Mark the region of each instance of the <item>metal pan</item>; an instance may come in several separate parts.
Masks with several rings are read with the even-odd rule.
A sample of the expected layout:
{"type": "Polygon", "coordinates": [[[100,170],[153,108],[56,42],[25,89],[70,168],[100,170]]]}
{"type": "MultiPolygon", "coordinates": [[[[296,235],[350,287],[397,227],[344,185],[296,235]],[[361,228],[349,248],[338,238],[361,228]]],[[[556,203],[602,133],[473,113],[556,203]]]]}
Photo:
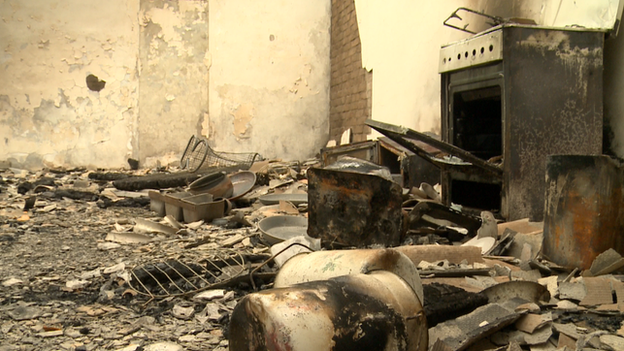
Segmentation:
{"type": "Polygon", "coordinates": [[[289,239],[296,236],[307,235],[308,219],[304,217],[298,216],[279,215],[265,218],[258,223],[258,226],[263,235],[263,240],[272,245],[289,239]]]}

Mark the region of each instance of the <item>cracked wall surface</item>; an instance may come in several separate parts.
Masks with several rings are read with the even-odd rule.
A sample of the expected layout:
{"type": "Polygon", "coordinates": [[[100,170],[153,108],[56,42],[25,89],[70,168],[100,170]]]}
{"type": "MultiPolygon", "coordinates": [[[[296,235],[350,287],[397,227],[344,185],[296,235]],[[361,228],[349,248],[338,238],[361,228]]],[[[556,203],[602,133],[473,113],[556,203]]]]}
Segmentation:
{"type": "Polygon", "coordinates": [[[269,157],[299,159],[314,155],[326,142],[328,130],[329,44],[329,0],[306,3],[296,3],[283,0],[255,1],[180,0],[80,1],[5,0],[0,3],[0,117],[0,160],[9,159],[15,167],[27,168],[88,166],[112,168],[127,167],[127,157],[137,158],[144,167],[177,162],[191,134],[204,134],[216,150],[235,152],[255,151],[269,157]]]}
{"type": "Polygon", "coordinates": [[[178,160],[190,136],[199,133],[201,124],[208,112],[207,98],[208,80],[208,1],[204,0],[190,1],[141,0],[140,17],[140,46],[139,103],[140,111],[137,135],[138,154],[135,156],[149,166],[159,160],[165,164],[178,160]]]}
{"type": "Polygon", "coordinates": [[[132,153],[132,138],[137,116],[138,91],[137,67],[138,25],[138,2],[115,0],[105,2],[63,1],[26,1],[8,0],[0,2],[0,75],[3,83],[0,87],[0,159],[10,159],[14,165],[34,168],[49,166],[96,165],[100,167],[120,167],[132,153]],[[89,90],[85,77],[91,74],[106,82],[100,91],[89,90]]]}
{"type": "Polygon", "coordinates": [[[280,0],[255,1],[251,0],[228,1],[224,0],[211,0],[209,13],[210,51],[211,61],[209,87],[209,119],[205,120],[202,126],[203,133],[208,136],[213,147],[221,151],[257,152],[266,157],[277,157],[293,160],[314,156],[328,140],[329,124],[329,58],[330,0],[299,2],[280,0]]]}

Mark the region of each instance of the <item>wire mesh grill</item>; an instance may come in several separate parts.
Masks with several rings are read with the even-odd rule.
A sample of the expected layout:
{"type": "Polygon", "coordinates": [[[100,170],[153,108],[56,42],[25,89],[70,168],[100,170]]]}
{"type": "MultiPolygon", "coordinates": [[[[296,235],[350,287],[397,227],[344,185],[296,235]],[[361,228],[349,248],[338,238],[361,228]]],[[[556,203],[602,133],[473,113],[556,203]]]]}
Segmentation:
{"type": "Polygon", "coordinates": [[[130,287],[138,293],[155,298],[160,298],[190,294],[199,292],[227,282],[239,276],[247,271],[244,258],[239,253],[233,252],[216,253],[214,259],[190,263],[175,259],[157,262],[153,262],[137,266],[131,272],[130,287]]]}
{"type": "Polygon", "coordinates": [[[211,148],[205,138],[199,137],[191,136],[181,159],[181,168],[191,172],[195,172],[201,168],[224,167],[228,167],[237,166],[243,168],[249,168],[256,160],[260,158],[259,154],[255,153],[240,153],[216,151],[211,148]]]}

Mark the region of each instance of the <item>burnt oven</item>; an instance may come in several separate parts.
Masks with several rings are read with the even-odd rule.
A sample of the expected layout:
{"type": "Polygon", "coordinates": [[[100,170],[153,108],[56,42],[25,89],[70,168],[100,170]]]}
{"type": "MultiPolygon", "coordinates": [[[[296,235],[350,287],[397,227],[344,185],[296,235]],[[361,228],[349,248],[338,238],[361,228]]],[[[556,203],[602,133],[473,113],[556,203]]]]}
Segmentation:
{"type": "Polygon", "coordinates": [[[542,220],[544,207],[545,165],[547,155],[556,154],[599,155],[602,151],[603,116],[602,93],[602,72],[604,33],[600,31],[544,28],[535,26],[504,24],[468,39],[445,46],[440,50],[442,140],[466,151],[491,164],[501,163],[502,173],[485,172],[474,164],[468,167],[460,162],[457,167],[445,167],[441,177],[443,201],[448,205],[455,203],[469,208],[491,210],[508,220],[512,220],[528,217],[534,220],[542,220]]]}

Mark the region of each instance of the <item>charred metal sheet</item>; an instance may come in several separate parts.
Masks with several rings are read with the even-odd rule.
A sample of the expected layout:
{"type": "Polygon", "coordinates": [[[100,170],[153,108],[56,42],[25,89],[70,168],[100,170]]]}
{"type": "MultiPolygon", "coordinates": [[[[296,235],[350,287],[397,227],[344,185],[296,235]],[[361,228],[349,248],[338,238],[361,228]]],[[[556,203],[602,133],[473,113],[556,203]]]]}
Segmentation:
{"type": "MultiPolygon", "coordinates": [[[[412,151],[385,137],[382,137],[375,141],[366,141],[339,146],[326,148],[321,149],[321,160],[324,167],[328,166],[337,161],[340,157],[347,156],[353,157],[375,163],[389,168],[392,174],[401,174],[405,188],[406,187],[418,186],[420,183],[425,182],[434,184],[440,182],[440,172],[438,167],[432,165],[428,162],[419,157],[412,151]]],[[[427,152],[435,153],[437,150],[422,142],[415,141],[416,145],[422,148],[427,152]]]]}
{"type": "Polygon", "coordinates": [[[237,305],[232,314],[230,326],[229,344],[232,351],[279,350],[307,351],[328,350],[371,350],[426,351],[428,343],[428,332],[426,318],[420,302],[409,286],[401,279],[392,273],[384,271],[377,271],[370,274],[351,275],[332,278],[328,280],[304,283],[285,288],[277,288],[247,295],[237,305]]]}
{"type": "Polygon", "coordinates": [[[495,175],[502,175],[502,169],[497,166],[475,156],[468,152],[449,143],[435,139],[423,133],[418,132],[405,127],[401,127],[390,124],[368,119],[365,123],[372,128],[385,135],[399,144],[411,150],[417,154],[429,160],[435,164],[440,165],[433,160],[433,156],[428,153],[423,149],[415,145],[411,140],[418,140],[459,158],[495,175]]]}
{"type": "Polygon", "coordinates": [[[467,229],[470,237],[477,234],[477,230],[481,227],[482,222],[480,218],[467,215],[441,204],[431,201],[420,201],[412,210],[409,215],[409,229],[415,229],[423,227],[437,227],[437,225],[427,220],[426,216],[428,216],[440,220],[445,220],[453,223],[460,227],[467,229]]]}
{"type": "Polygon", "coordinates": [[[566,31],[510,27],[504,29],[504,41],[509,47],[508,61],[504,61],[505,75],[509,80],[505,90],[506,97],[509,103],[505,104],[505,139],[509,146],[504,152],[508,198],[509,220],[529,217],[536,222],[542,220],[544,211],[544,178],[547,156],[554,154],[598,155],[602,153],[603,111],[603,86],[602,82],[604,33],[592,31],[566,31]]]}
{"type": "Polygon", "coordinates": [[[605,156],[556,155],[548,157],[546,169],[546,205],[544,223],[544,236],[543,255],[559,265],[588,269],[599,254],[611,248],[624,255],[624,211],[621,206],[624,199],[624,160],[605,156]]]}
{"type": "MultiPolygon", "coordinates": [[[[421,183],[436,184],[440,182],[440,169],[418,155],[389,138],[382,137],[377,140],[380,146],[379,153],[379,160],[378,164],[388,167],[394,173],[401,172],[403,183],[403,187],[407,188],[418,187],[421,183]],[[399,169],[394,169],[393,165],[397,165],[399,169]]],[[[414,141],[414,144],[421,147],[425,151],[435,154],[438,150],[422,142],[414,141]]],[[[439,137],[432,133],[432,137],[440,139],[439,137]]]]}
{"type": "Polygon", "coordinates": [[[349,156],[354,157],[371,162],[378,163],[379,159],[379,144],[374,141],[365,141],[361,142],[353,143],[350,144],[320,149],[321,159],[323,166],[328,166],[337,161],[340,156],[349,156]]]}
{"type": "Polygon", "coordinates": [[[390,174],[388,170],[368,162],[352,158],[344,159],[325,169],[311,168],[308,172],[308,200],[309,212],[308,235],[314,238],[320,238],[324,246],[331,248],[338,248],[351,246],[360,247],[365,247],[376,244],[388,246],[397,246],[401,239],[402,214],[401,210],[402,200],[402,190],[401,186],[390,180],[390,174]]]}
{"type": "Polygon", "coordinates": [[[473,293],[451,285],[434,282],[432,283],[423,285],[426,299],[423,307],[426,315],[429,328],[433,327],[442,322],[453,319],[471,312],[478,307],[488,303],[488,299],[483,293],[473,293]]]}

